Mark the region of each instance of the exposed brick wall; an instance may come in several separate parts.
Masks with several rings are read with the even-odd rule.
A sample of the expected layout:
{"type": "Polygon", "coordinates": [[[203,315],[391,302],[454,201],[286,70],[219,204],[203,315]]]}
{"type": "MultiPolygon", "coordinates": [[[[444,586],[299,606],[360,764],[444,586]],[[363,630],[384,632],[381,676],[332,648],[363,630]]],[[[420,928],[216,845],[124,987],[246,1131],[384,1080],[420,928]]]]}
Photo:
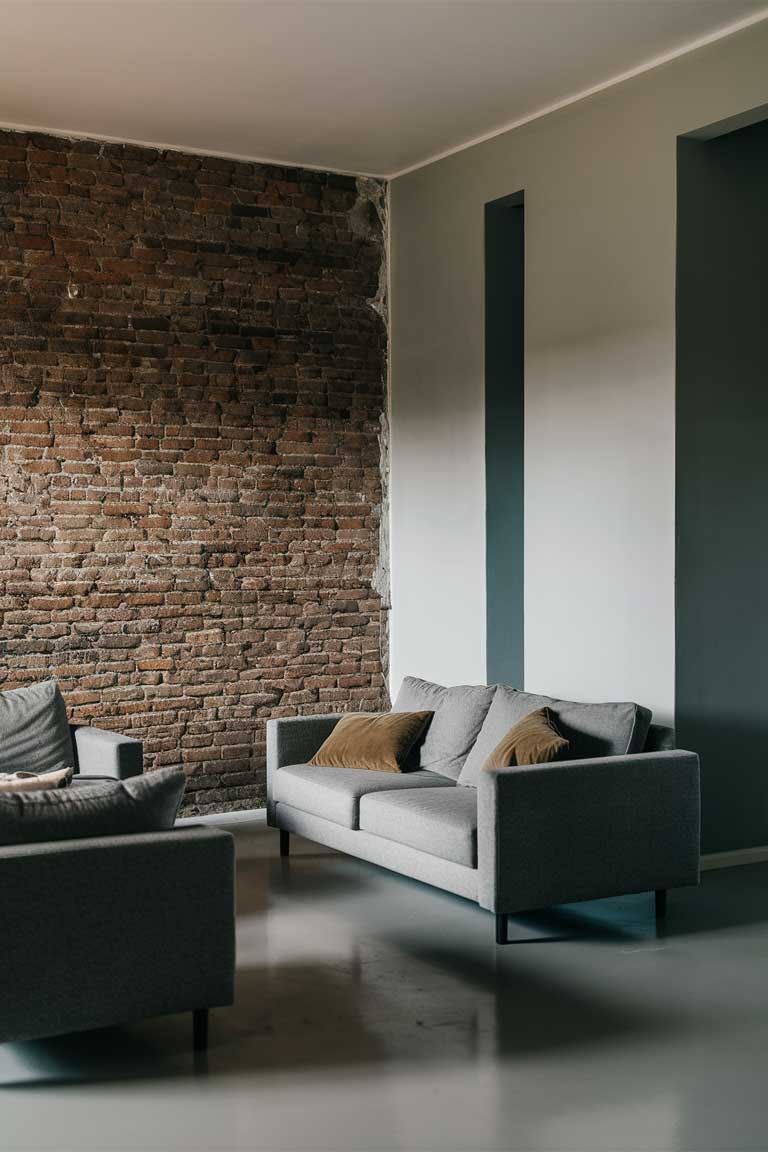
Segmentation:
{"type": "Polygon", "coordinates": [[[263,800],[265,719],[277,715],[386,706],[381,654],[385,635],[380,598],[374,591],[381,500],[379,424],[384,406],[386,335],[377,297],[384,255],[382,185],[329,174],[35,135],[0,133],[0,688],[57,676],[75,721],[100,723],[145,739],[148,767],[182,764],[188,773],[187,811],[253,806],[263,800]]]}

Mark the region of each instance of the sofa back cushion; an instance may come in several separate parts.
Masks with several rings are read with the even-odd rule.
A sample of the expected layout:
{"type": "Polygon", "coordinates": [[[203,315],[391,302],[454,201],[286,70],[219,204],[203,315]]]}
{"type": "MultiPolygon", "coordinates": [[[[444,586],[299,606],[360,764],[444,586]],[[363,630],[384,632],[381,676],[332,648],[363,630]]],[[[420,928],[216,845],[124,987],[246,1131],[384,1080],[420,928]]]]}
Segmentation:
{"type": "Polygon", "coordinates": [[[0,846],[167,830],[173,827],[185,786],[185,773],[177,768],[161,770],[122,781],[107,779],[90,782],[75,780],[70,788],[24,793],[4,793],[0,795],[0,846]]]}
{"type": "Polygon", "coordinates": [[[29,686],[0,692],[0,773],[13,773],[19,771],[42,773],[73,766],[75,762],[70,730],[63,698],[55,681],[47,681],[29,686]]]}
{"type": "Polygon", "coordinates": [[[532,712],[545,707],[549,709],[558,728],[569,742],[568,759],[583,759],[643,752],[651,718],[651,711],[631,702],[595,703],[578,703],[529,693],[504,685],[499,685],[477,740],[465,762],[458,780],[459,784],[476,786],[482,766],[511,727],[532,712]]]}
{"type": "Polygon", "coordinates": [[[393,706],[393,712],[431,711],[435,714],[422,739],[415,744],[407,767],[425,769],[454,780],[458,779],[465,761],[479,734],[489,710],[496,688],[492,686],[468,686],[445,687],[413,677],[406,677],[393,706]]]}

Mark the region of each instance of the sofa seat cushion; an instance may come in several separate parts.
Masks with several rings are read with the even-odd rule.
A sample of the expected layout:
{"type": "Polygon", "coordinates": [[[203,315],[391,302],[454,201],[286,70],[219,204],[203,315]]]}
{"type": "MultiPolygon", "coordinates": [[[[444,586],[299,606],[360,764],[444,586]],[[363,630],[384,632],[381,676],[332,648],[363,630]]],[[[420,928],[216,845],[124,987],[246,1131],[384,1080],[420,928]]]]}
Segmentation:
{"type": "Polygon", "coordinates": [[[457,781],[464,763],[480,732],[495,693],[495,686],[476,686],[466,685],[446,687],[413,677],[405,677],[393,707],[393,712],[432,711],[434,715],[422,739],[414,745],[409,762],[411,767],[425,769],[457,781]]]}
{"type": "Polygon", "coordinates": [[[454,787],[453,782],[431,772],[415,771],[399,774],[374,772],[353,768],[339,768],[297,764],[282,767],[274,773],[272,785],[272,799],[352,829],[359,829],[359,810],[361,797],[370,793],[390,790],[408,792],[425,788],[454,787]]]}
{"type": "Polygon", "coordinates": [[[483,765],[510,728],[535,711],[546,707],[550,710],[556,726],[570,744],[566,759],[585,759],[643,752],[651,718],[651,711],[631,702],[579,703],[529,693],[504,685],[498,685],[491,705],[476,742],[464,764],[458,784],[476,786],[483,765]]]}
{"type": "Polygon", "coordinates": [[[424,788],[412,794],[401,792],[382,792],[363,796],[360,805],[360,829],[373,834],[471,868],[477,867],[477,798],[474,790],[454,787],[450,788],[424,788]]]}

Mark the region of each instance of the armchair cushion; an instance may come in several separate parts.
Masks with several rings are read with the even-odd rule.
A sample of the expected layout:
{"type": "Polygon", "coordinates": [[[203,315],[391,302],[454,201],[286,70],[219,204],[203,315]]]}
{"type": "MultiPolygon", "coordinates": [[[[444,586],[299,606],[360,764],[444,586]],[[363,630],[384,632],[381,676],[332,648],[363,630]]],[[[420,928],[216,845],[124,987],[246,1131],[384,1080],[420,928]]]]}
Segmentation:
{"type": "Polygon", "coordinates": [[[13,845],[167,830],[173,827],[184,790],[185,772],[174,769],[164,769],[125,781],[109,780],[90,783],[74,783],[69,789],[50,789],[46,791],[0,794],[0,845],[13,845]]]}
{"type": "Polygon", "coordinates": [[[568,759],[586,759],[639,753],[644,749],[651,718],[650,710],[631,702],[601,703],[578,703],[529,693],[504,685],[499,685],[476,742],[465,762],[458,783],[476,787],[483,765],[510,728],[531,713],[545,707],[549,709],[558,728],[569,743],[568,759]]]}
{"type": "Polygon", "coordinates": [[[434,716],[422,739],[415,744],[411,754],[412,766],[442,775],[454,781],[458,779],[464,764],[483,726],[496,690],[495,686],[469,686],[446,687],[413,677],[405,677],[393,707],[393,712],[432,711],[434,716]]]}
{"type": "Polygon", "coordinates": [[[64,700],[56,682],[51,680],[25,687],[0,692],[0,773],[12,773],[19,771],[42,773],[74,766],[75,760],[64,700]]]}

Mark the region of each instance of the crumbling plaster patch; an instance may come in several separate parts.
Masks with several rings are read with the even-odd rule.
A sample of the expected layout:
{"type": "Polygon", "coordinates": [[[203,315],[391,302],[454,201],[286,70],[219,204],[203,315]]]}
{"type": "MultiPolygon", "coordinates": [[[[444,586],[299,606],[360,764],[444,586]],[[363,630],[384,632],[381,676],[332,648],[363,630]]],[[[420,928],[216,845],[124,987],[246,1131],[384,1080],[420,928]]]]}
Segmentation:
{"type": "MultiPolygon", "coordinates": [[[[389,674],[389,615],[391,608],[390,507],[390,360],[389,349],[382,371],[383,405],[379,423],[380,474],[381,478],[381,503],[379,511],[379,545],[377,561],[372,578],[372,587],[381,599],[381,661],[385,676],[389,674]]],[[[382,319],[389,341],[389,186],[382,181],[367,177],[357,177],[358,198],[350,214],[350,225],[354,234],[361,237],[371,235],[374,230],[381,233],[382,253],[377,292],[369,303],[382,319]]]]}

